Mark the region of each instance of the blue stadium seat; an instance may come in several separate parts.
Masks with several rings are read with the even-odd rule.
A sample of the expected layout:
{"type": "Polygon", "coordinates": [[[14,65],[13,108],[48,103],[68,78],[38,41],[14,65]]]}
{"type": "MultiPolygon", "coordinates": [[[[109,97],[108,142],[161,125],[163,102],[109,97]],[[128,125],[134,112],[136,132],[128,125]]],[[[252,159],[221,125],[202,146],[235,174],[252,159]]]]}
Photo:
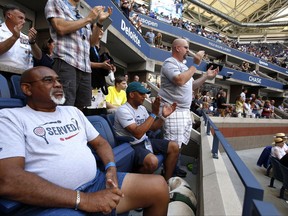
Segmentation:
{"type": "Polygon", "coordinates": [[[21,89],[20,82],[21,76],[19,75],[12,75],[10,79],[11,79],[12,89],[13,87],[13,93],[12,97],[15,98],[21,99],[24,103],[25,105],[26,103],[26,97],[22,91],[21,89]]]}
{"type": "Polygon", "coordinates": [[[0,214],[2,215],[1,213],[7,214],[7,215],[17,209],[21,207],[22,204],[16,201],[1,199],[0,200],[0,214]]]}
{"type": "Polygon", "coordinates": [[[280,163],[278,159],[274,157],[270,156],[270,160],[272,165],[273,176],[271,178],[269,187],[275,187],[273,186],[274,184],[274,180],[276,179],[282,182],[283,182],[283,177],[282,173],[280,169],[280,163]]]}
{"type": "Polygon", "coordinates": [[[117,143],[117,137],[115,137],[107,121],[104,117],[98,115],[95,115],[91,116],[87,116],[87,118],[91,123],[104,139],[106,139],[111,146],[113,150],[114,155],[117,168],[118,171],[123,172],[131,172],[133,168],[134,155],[134,151],[133,149],[128,142],[127,142],[120,144],[117,143]]]}
{"type": "Polygon", "coordinates": [[[284,194],[285,190],[288,190],[288,167],[285,166],[280,163],[279,162],[280,166],[280,169],[282,173],[283,177],[283,185],[280,190],[280,198],[284,199],[284,194]]]}
{"type": "Polygon", "coordinates": [[[11,96],[9,86],[7,80],[4,76],[0,74],[0,109],[3,108],[4,108],[23,107],[24,105],[23,101],[20,99],[15,98],[11,98],[11,96]]]}

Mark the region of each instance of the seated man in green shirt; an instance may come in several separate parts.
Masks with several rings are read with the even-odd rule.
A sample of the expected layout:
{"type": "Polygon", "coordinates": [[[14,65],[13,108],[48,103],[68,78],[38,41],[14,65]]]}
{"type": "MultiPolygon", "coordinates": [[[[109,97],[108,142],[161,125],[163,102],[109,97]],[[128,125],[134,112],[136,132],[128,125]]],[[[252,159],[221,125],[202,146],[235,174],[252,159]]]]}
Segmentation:
{"type": "Polygon", "coordinates": [[[127,86],[127,84],[126,80],[124,76],[120,76],[115,78],[115,86],[109,86],[108,89],[108,94],[106,97],[107,112],[110,113],[114,113],[118,107],[125,103],[127,101],[126,94],[125,90],[127,86]]]}

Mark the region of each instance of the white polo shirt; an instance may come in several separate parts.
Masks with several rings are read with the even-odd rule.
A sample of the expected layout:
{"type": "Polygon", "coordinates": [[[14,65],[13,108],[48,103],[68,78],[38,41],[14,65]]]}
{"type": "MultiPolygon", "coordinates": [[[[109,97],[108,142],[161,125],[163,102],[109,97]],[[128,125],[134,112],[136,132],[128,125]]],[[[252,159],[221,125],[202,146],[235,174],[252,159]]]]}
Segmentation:
{"type": "MultiPolygon", "coordinates": [[[[3,65],[21,69],[25,70],[30,68],[33,67],[33,61],[31,49],[31,46],[28,41],[29,40],[28,36],[22,33],[20,33],[20,37],[8,51],[0,56],[0,64],[3,65]]],[[[0,24],[0,42],[2,42],[6,40],[13,35],[4,22],[4,23],[0,24]]]]}

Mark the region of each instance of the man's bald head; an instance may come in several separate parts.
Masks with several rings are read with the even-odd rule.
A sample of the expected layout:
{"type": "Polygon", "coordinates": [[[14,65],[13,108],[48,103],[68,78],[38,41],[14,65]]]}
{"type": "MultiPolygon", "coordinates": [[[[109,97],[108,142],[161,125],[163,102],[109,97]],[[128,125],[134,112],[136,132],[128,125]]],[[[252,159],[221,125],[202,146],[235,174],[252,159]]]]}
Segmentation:
{"type": "Polygon", "coordinates": [[[185,45],[185,47],[188,43],[187,40],[186,40],[182,38],[177,38],[179,39],[175,39],[172,43],[172,48],[176,47],[177,46],[181,46],[185,45]]]}
{"type": "Polygon", "coordinates": [[[42,66],[38,66],[40,67],[35,67],[27,70],[22,74],[20,82],[21,82],[21,88],[23,92],[27,97],[27,103],[32,109],[40,111],[41,110],[45,110],[49,112],[54,111],[56,106],[59,104],[65,104],[65,95],[59,78],[55,71],[50,68],[42,66]]]}
{"type": "Polygon", "coordinates": [[[172,43],[172,56],[177,59],[177,60],[181,62],[186,59],[187,56],[189,52],[189,45],[188,41],[182,38],[177,38],[179,39],[175,39],[172,43]]]}
{"type": "Polygon", "coordinates": [[[43,77],[47,72],[56,74],[57,73],[53,70],[47,67],[41,66],[37,66],[39,67],[34,67],[27,70],[23,72],[23,74],[21,76],[20,83],[26,83],[33,82],[33,81],[43,77]]]}

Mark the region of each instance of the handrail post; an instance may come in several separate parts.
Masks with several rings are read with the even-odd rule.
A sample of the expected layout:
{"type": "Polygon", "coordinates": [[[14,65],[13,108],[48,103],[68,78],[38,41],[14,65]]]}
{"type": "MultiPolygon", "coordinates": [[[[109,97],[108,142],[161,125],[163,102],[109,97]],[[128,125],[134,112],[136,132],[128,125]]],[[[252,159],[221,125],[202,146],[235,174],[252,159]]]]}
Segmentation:
{"type": "Polygon", "coordinates": [[[214,159],[218,159],[218,155],[219,141],[218,137],[215,135],[214,135],[213,139],[212,154],[212,155],[214,159]]]}
{"type": "Polygon", "coordinates": [[[250,215],[253,207],[253,200],[258,200],[262,201],[263,200],[263,196],[264,192],[262,189],[247,187],[245,191],[243,207],[242,216],[250,215]]]}
{"type": "Polygon", "coordinates": [[[206,134],[209,135],[210,135],[210,123],[207,119],[207,127],[206,134]]]}
{"type": "Polygon", "coordinates": [[[208,119],[205,113],[203,112],[205,111],[202,111],[202,115],[204,119],[205,125],[206,127],[207,123],[207,119],[208,119]]]}

